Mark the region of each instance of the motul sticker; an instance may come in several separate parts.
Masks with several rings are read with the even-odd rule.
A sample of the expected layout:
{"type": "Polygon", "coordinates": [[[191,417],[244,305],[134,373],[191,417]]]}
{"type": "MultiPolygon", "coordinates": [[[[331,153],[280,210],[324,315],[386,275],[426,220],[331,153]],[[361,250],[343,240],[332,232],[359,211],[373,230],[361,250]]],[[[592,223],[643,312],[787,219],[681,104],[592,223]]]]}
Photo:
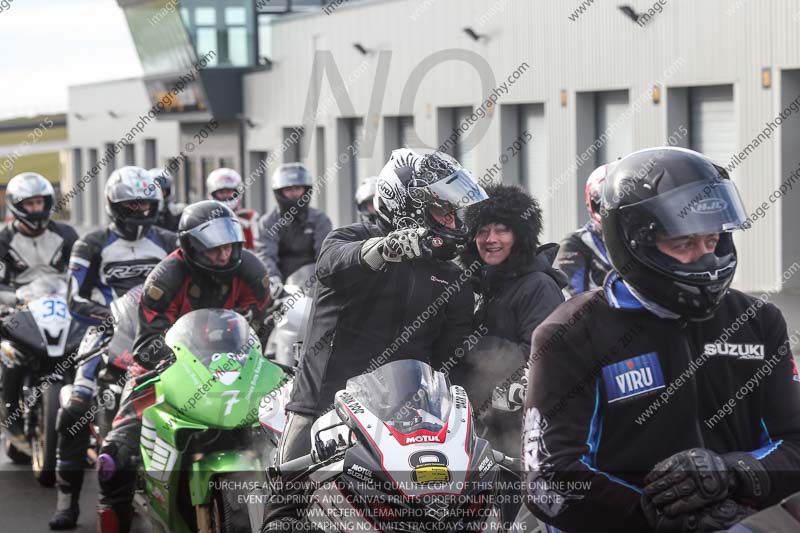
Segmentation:
{"type": "Polygon", "coordinates": [[[405,445],[411,444],[424,443],[440,443],[445,442],[443,438],[437,435],[415,435],[406,437],[405,445]]]}
{"type": "Polygon", "coordinates": [[[663,374],[656,351],[606,366],[602,369],[608,403],[611,403],[643,394],[665,387],[663,374]]]}

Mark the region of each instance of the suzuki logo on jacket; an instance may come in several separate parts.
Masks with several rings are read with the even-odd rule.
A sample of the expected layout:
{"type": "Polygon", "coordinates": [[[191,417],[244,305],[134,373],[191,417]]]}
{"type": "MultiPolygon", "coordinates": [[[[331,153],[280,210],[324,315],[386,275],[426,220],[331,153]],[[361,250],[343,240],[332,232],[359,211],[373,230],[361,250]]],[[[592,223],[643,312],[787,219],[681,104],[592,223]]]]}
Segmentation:
{"type": "Polygon", "coordinates": [[[704,355],[715,356],[715,355],[736,357],[740,359],[755,359],[764,360],[764,344],[729,344],[717,343],[715,344],[705,344],[704,349],[704,355]]]}
{"type": "Polygon", "coordinates": [[[603,367],[603,376],[608,403],[626,399],[665,387],[662,370],[656,352],[651,352],[603,367]]]}

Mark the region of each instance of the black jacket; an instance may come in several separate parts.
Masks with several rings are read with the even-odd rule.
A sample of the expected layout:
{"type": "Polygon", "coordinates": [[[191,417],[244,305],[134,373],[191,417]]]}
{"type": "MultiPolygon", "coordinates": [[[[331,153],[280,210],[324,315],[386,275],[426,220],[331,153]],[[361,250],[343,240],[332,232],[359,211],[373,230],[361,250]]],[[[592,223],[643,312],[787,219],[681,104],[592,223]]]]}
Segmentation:
{"type": "Polygon", "coordinates": [[[375,272],[361,262],[361,245],[369,238],[383,236],[375,225],[358,223],[332,230],[325,240],[316,266],[317,284],[315,288],[310,326],[303,343],[303,350],[288,410],[316,416],[330,407],[336,392],[344,388],[347,379],[394,360],[409,358],[428,360],[436,369],[452,358],[471,331],[472,317],[472,295],[467,284],[467,278],[455,264],[422,258],[413,261],[389,264],[385,271],[375,272]]]}
{"type": "Polygon", "coordinates": [[[738,451],[751,452],[770,471],[772,487],[767,506],[800,489],[800,381],[793,357],[789,354],[786,324],[779,310],[773,305],[731,289],[712,319],[702,322],[662,319],[644,309],[612,272],[603,288],[576,296],[559,307],[534,332],[523,440],[523,462],[527,477],[528,506],[537,517],[567,533],[598,531],[598,524],[610,531],[650,531],[639,504],[644,478],[657,462],[692,447],[704,447],[721,454],[738,451]],[[732,400],[734,405],[722,410],[732,400]]]}
{"type": "Polygon", "coordinates": [[[492,391],[497,387],[508,387],[508,378],[527,364],[533,330],[565,299],[561,289],[567,285],[566,275],[552,267],[559,246],[551,243],[540,247],[530,259],[514,268],[504,268],[507,263],[497,266],[483,265],[479,271],[474,288],[481,298],[475,314],[475,328],[485,335],[467,355],[464,364],[452,369],[451,380],[464,386],[476,411],[476,416],[483,425],[483,437],[489,440],[494,448],[514,456],[518,456],[522,411],[502,412],[490,407],[492,391]]]}
{"type": "Polygon", "coordinates": [[[255,253],[265,264],[270,276],[279,276],[283,281],[302,266],[315,262],[319,255],[323,241],[332,228],[331,222],[325,213],[310,207],[301,209],[294,215],[289,212],[283,212],[277,207],[260,219],[255,244],[255,253]]]}

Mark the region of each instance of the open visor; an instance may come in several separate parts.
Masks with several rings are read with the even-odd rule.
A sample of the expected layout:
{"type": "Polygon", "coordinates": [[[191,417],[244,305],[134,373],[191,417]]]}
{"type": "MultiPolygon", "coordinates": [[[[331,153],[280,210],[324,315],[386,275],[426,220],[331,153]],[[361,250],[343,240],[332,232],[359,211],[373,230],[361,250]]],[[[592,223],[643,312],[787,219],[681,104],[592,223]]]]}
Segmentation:
{"type": "Polygon", "coordinates": [[[198,250],[203,251],[227,244],[239,242],[245,242],[244,234],[239,220],[233,218],[225,217],[211,220],[187,232],[193,244],[198,250]]]}
{"type": "Polygon", "coordinates": [[[483,188],[468,171],[461,169],[446,177],[419,189],[430,203],[444,207],[451,207],[458,210],[485,200],[488,196],[483,188]]]}
{"type": "Polygon", "coordinates": [[[661,236],[668,238],[726,232],[741,228],[747,217],[745,209],[735,184],[729,180],[690,183],[644,201],[619,208],[626,230],[633,231],[635,227],[650,226],[661,236]]]}

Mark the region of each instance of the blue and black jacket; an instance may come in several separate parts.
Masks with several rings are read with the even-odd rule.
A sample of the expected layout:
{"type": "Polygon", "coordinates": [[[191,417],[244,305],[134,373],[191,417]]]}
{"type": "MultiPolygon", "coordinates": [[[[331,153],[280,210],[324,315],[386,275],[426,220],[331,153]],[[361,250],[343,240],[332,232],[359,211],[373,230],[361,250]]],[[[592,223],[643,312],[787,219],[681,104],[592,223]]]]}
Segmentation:
{"type": "Polygon", "coordinates": [[[75,319],[91,325],[98,325],[110,315],[109,306],[113,300],[120,297],[133,287],[142,283],[157,264],[177,247],[176,233],[153,226],[142,238],[134,241],[125,240],[109,228],[92,232],[77,241],[73,247],[69,262],[69,279],[68,304],[70,312],[75,319]]]}
{"type": "Polygon", "coordinates": [[[657,463],[681,451],[699,447],[719,453],[750,452],[770,474],[772,488],[762,506],[772,505],[800,488],[800,379],[789,345],[786,323],[779,309],[768,302],[731,289],[712,318],[701,323],[667,317],[639,298],[612,271],[602,288],[576,296],[560,306],[533,333],[530,376],[526,402],[522,455],[527,481],[527,504],[533,515],[568,533],[588,531],[650,531],[640,505],[643,479],[657,463]]]}

